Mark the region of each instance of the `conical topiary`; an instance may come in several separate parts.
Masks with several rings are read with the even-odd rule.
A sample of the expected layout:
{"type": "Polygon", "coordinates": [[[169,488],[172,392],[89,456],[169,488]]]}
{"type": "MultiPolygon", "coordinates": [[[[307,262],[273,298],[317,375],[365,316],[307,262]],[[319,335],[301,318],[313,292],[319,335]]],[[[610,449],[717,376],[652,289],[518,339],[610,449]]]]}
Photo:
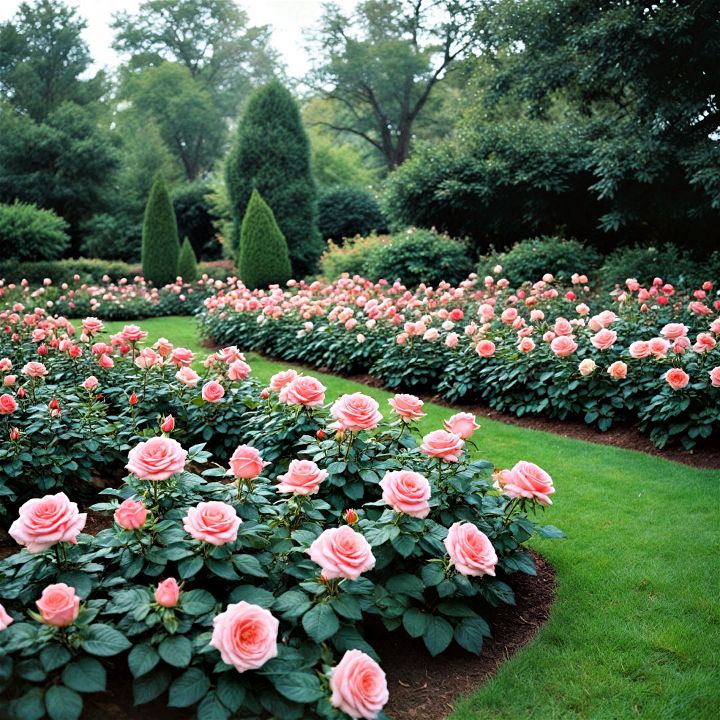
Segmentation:
{"type": "Polygon", "coordinates": [[[238,264],[240,278],[246,286],[253,289],[263,287],[276,283],[283,283],[290,279],[292,273],[287,244],[271,209],[256,190],[253,190],[242,223],[240,234],[240,246],[238,254],[238,264]]]}
{"type": "Polygon", "coordinates": [[[196,257],[189,239],[186,236],[181,247],[177,267],[177,275],[181,277],[187,283],[195,282],[199,276],[196,257]]]}
{"type": "Polygon", "coordinates": [[[175,282],[180,248],[178,237],[176,219],[172,203],[165,182],[159,177],[152,186],[145,211],[142,235],[142,246],[141,253],[144,278],[158,287],[175,282]]]}

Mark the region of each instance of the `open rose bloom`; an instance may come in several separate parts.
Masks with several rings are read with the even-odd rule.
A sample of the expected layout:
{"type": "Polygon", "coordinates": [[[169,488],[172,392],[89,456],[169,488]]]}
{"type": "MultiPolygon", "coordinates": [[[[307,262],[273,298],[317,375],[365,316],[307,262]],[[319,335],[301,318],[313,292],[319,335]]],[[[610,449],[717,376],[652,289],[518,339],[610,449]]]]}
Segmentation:
{"type": "Polygon", "coordinates": [[[130,451],[128,457],[127,470],[141,480],[156,481],[163,481],[184,470],[187,453],[177,441],[166,437],[155,437],[140,443],[130,451]]]}
{"type": "Polygon", "coordinates": [[[359,650],[348,650],[330,673],[330,688],[332,692],[331,704],[354,719],[373,720],[378,717],[389,698],[387,683],[385,673],[373,659],[359,650]]]}
{"type": "Polygon", "coordinates": [[[39,553],[61,542],[76,544],[78,535],[85,526],[87,514],[78,512],[78,505],[61,492],[54,495],[47,495],[38,499],[31,499],[19,508],[19,517],[11,525],[9,533],[17,543],[25,546],[29,553],[39,553]]]}

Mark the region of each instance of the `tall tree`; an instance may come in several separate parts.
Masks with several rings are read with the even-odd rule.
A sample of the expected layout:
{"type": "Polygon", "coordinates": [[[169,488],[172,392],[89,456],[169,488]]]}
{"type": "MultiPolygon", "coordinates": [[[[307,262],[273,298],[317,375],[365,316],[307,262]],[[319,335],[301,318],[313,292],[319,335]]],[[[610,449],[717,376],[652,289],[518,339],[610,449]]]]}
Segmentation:
{"type": "Polygon", "coordinates": [[[0,25],[0,91],[16,110],[40,121],[44,119],[64,102],[69,101],[82,105],[99,99],[106,88],[104,75],[101,71],[89,79],[83,78],[92,62],[87,44],[82,40],[81,34],[88,24],[78,16],[76,8],[67,7],[61,0],[36,0],[36,3],[22,2],[14,19],[0,25]]]}
{"type": "Polygon", "coordinates": [[[320,123],[327,127],[362,138],[381,154],[389,170],[393,170],[406,160],[410,151],[414,128],[434,89],[460,58],[470,51],[476,43],[475,20],[479,0],[364,0],[350,16],[334,4],[327,4],[321,28],[315,38],[317,53],[314,70],[307,79],[317,92],[335,102],[336,116],[320,123]]]}
{"type": "Polygon", "coordinates": [[[159,287],[175,282],[180,250],[175,213],[166,185],[162,177],[158,177],[152,186],[145,212],[142,237],[142,266],[145,279],[159,287]]]}

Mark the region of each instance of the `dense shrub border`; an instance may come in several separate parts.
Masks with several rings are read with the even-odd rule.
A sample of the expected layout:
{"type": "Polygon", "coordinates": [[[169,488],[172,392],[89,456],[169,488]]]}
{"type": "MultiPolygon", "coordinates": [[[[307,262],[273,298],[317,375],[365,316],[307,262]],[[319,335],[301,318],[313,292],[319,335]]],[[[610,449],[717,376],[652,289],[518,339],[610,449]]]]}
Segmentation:
{"type": "Polygon", "coordinates": [[[647,289],[631,279],[603,302],[591,294],[586,277],[573,274],[571,289],[556,285],[552,277],[514,289],[502,278],[472,276],[456,288],[442,282],[436,289],[422,285],[413,293],[401,284],[345,277],[334,283],[291,283],[290,288],[250,293],[245,287],[224,288],[207,300],[198,322],[206,336],[221,344],[234,343],[279,357],[341,372],[373,372],[391,388],[419,388],[436,391],[449,400],[481,400],[492,407],[519,415],[534,414],[559,419],[578,417],[604,431],[617,422],[636,422],[659,448],[675,438],[688,448],[720,428],[720,354],[716,338],[720,334],[719,301],[714,299],[712,282],[687,294],[657,278],[647,289]]]}

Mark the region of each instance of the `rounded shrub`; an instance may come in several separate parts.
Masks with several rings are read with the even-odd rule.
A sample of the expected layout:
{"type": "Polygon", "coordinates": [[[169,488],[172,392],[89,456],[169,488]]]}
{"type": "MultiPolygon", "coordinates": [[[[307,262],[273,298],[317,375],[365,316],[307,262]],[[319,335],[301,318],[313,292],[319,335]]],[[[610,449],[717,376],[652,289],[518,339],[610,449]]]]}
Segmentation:
{"type": "Polygon", "coordinates": [[[324,240],[340,241],[344,238],[369,235],[371,232],[384,233],[388,231],[387,222],[380,206],[373,194],[363,188],[356,186],[343,185],[327,189],[320,193],[318,207],[318,223],[321,235],[324,240]]]}
{"type": "Polygon", "coordinates": [[[182,245],[179,256],[177,268],[177,276],[181,277],[186,283],[190,283],[194,282],[198,279],[199,275],[196,257],[192,245],[186,236],[182,245]]]}
{"type": "Polygon", "coordinates": [[[358,236],[351,238],[346,238],[342,244],[336,243],[330,240],[325,251],[320,259],[321,275],[332,282],[344,273],[351,275],[365,275],[365,263],[369,255],[375,248],[384,243],[390,242],[389,236],[370,235],[366,237],[358,236]]]}
{"type": "Polygon", "coordinates": [[[145,212],[142,237],[142,266],[145,279],[157,286],[163,286],[175,281],[180,248],[179,244],[176,219],[172,203],[165,182],[159,177],[152,186],[145,212]]]}
{"type": "Polygon", "coordinates": [[[60,258],[69,247],[70,239],[67,233],[68,223],[50,210],[43,210],[31,204],[16,202],[12,204],[0,204],[0,256],[20,261],[41,260],[54,260],[60,258]]]}
{"type": "Polygon", "coordinates": [[[257,190],[253,190],[240,230],[240,246],[238,258],[239,275],[244,284],[250,288],[264,287],[276,283],[281,284],[290,279],[292,273],[287,244],[271,209],[257,190]]]}

